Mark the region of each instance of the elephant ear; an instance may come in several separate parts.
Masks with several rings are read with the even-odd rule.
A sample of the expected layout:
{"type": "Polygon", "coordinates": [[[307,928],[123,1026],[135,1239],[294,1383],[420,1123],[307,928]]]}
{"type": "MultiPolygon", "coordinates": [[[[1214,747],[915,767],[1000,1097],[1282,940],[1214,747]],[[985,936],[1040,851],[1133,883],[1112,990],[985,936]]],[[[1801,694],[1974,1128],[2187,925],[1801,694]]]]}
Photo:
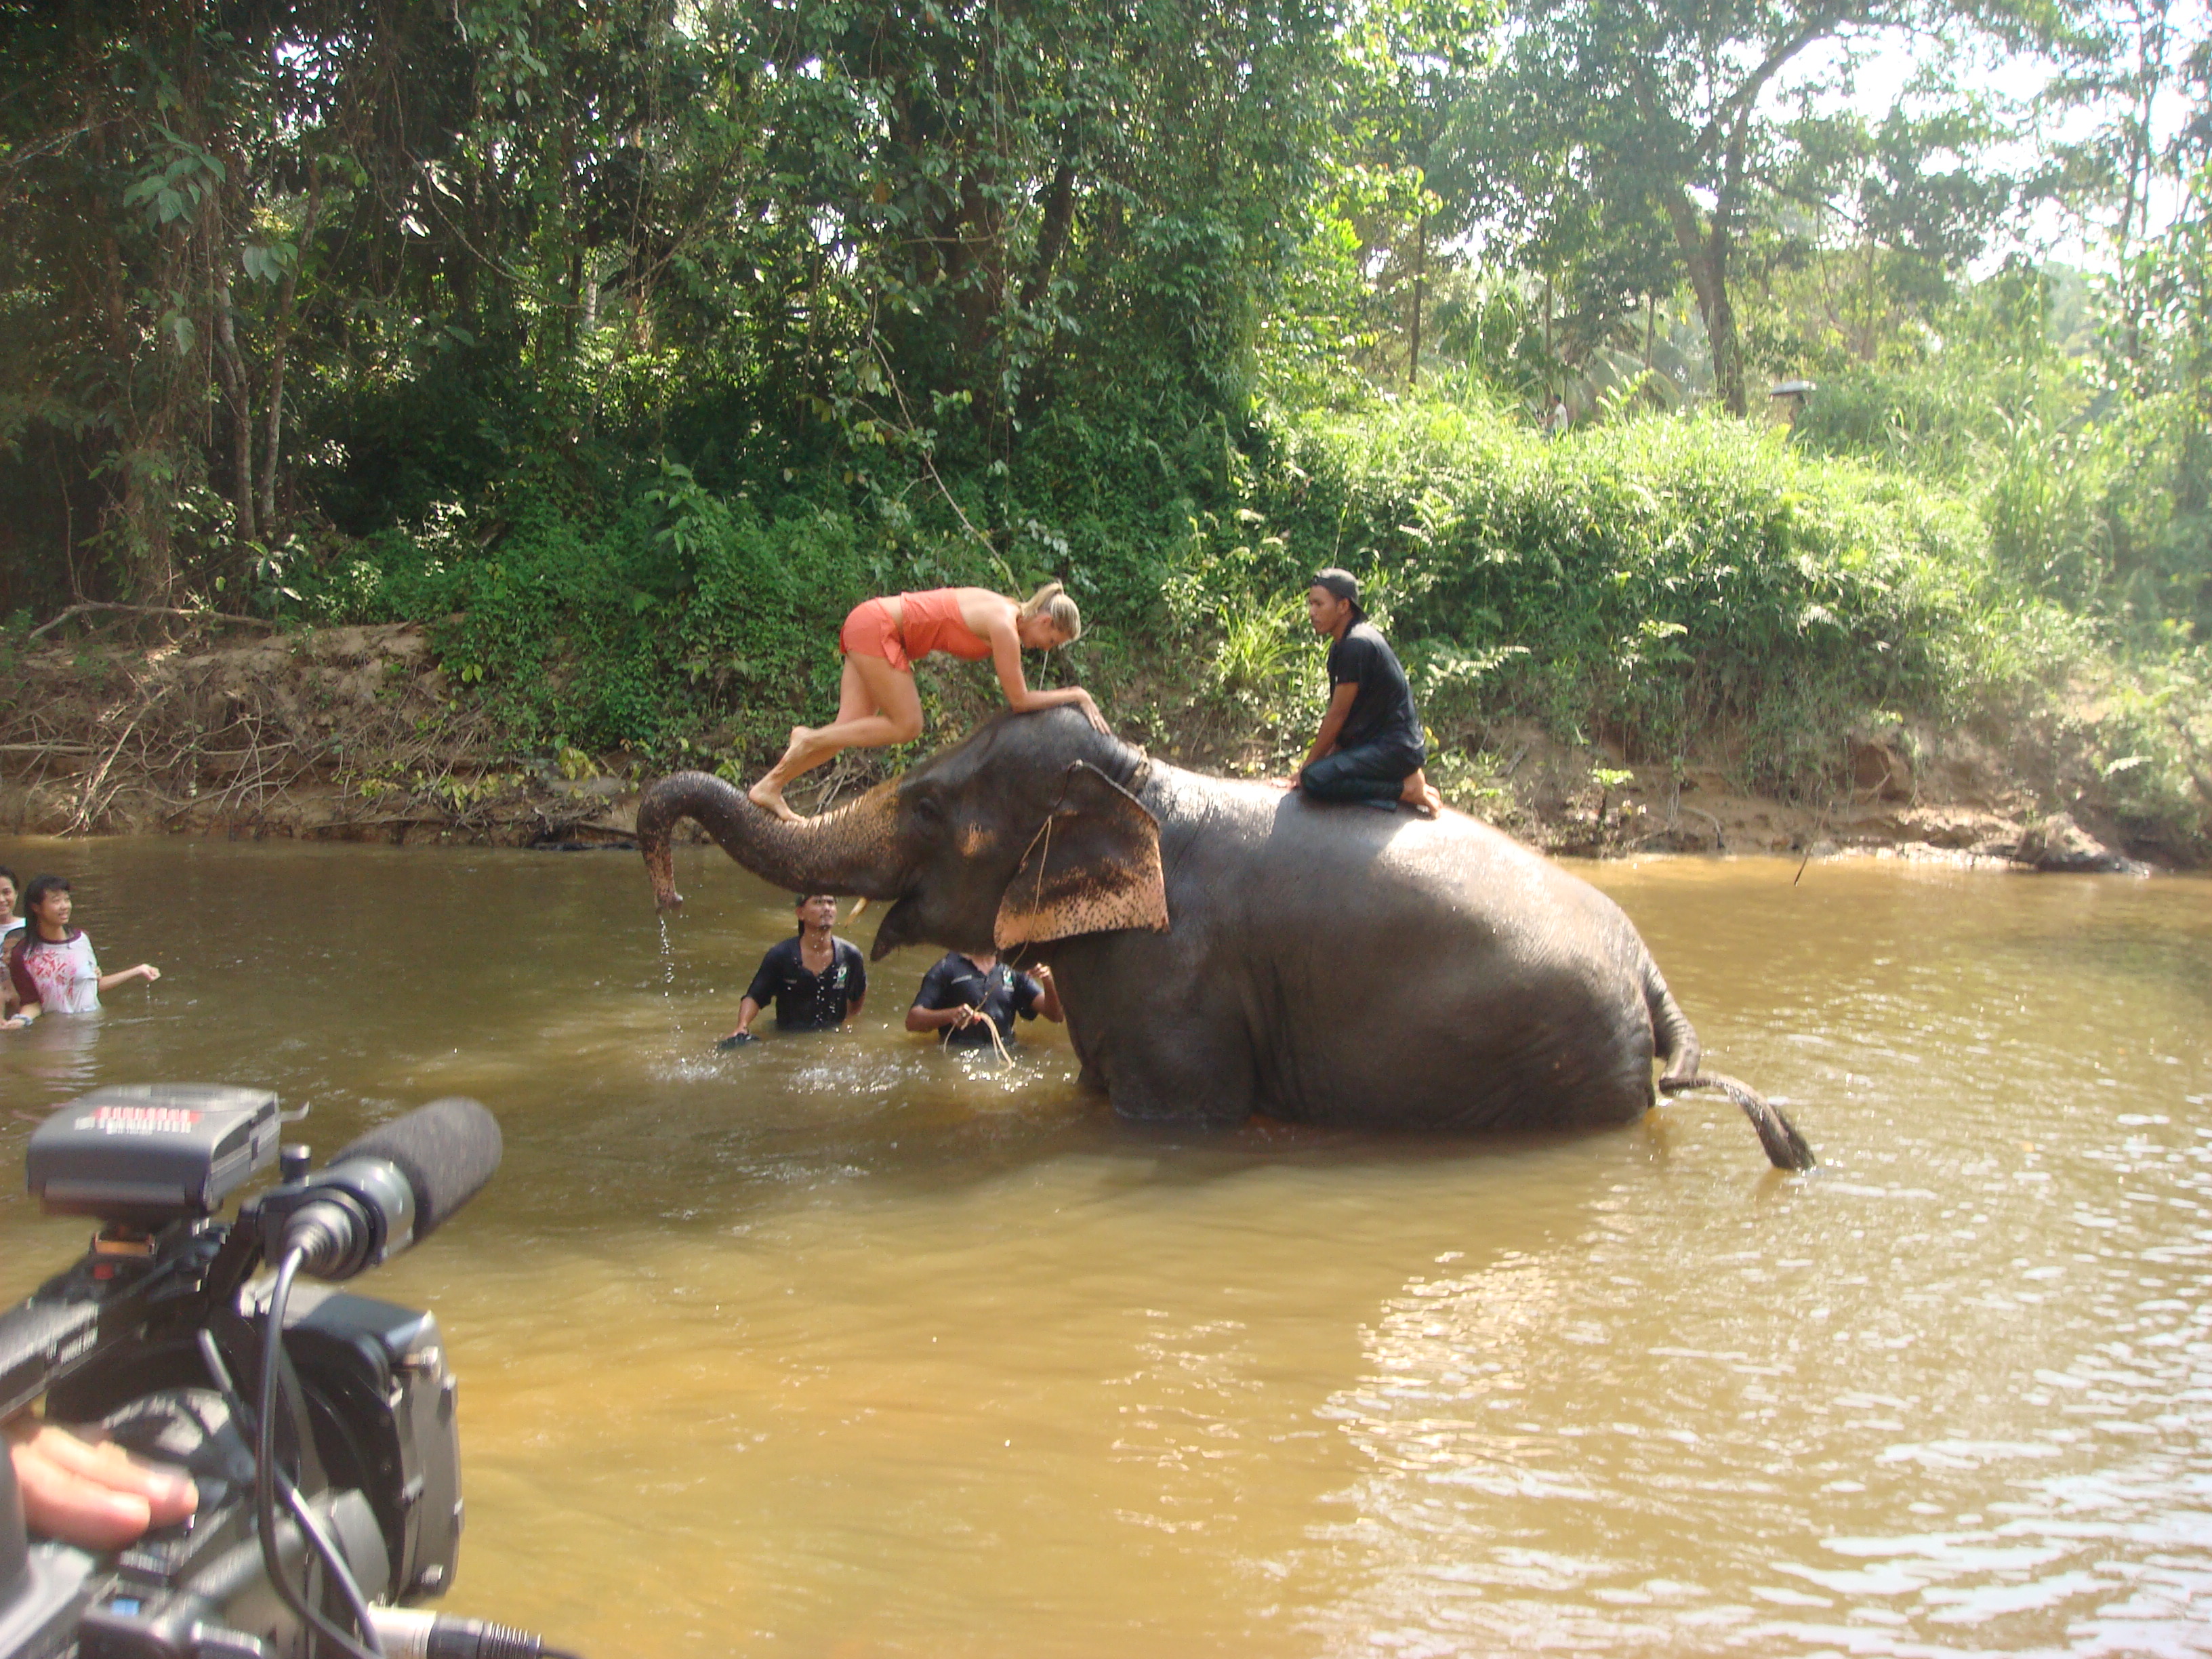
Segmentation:
{"type": "Polygon", "coordinates": [[[1087,763],[1071,766],[1061,801],[1036,835],[1002,898],[994,925],[994,941],[1000,950],[1096,932],[1136,929],[1164,932],[1170,929],[1156,817],[1133,797],[1087,763]]]}

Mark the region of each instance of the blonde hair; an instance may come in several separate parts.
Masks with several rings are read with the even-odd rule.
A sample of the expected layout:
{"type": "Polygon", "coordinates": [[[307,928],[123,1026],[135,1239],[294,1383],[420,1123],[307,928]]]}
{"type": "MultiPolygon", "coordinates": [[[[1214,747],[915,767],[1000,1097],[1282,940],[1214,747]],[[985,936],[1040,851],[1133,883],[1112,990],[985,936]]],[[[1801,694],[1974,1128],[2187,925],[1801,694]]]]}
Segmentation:
{"type": "Polygon", "coordinates": [[[1045,584],[1018,608],[1019,616],[1025,620],[1044,616],[1066,635],[1065,643],[1072,643],[1081,637],[1083,628],[1080,614],[1075,601],[1065,592],[1062,584],[1056,581],[1045,584]]]}

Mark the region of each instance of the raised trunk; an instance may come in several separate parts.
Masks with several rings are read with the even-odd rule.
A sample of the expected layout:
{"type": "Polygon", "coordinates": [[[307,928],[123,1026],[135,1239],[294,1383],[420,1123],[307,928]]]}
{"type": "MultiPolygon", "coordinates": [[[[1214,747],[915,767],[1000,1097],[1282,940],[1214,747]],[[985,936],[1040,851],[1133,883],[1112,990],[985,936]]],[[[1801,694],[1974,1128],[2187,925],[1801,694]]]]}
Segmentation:
{"type": "Polygon", "coordinates": [[[775,817],[719,776],[685,771],[662,779],[646,790],[637,811],[637,836],[660,909],[678,908],[683,902],[673,884],[672,836],[677,821],[689,817],[707,830],[732,860],[761,878],[796,892],[856,895],[888,899],[900,896],[906,867],[895,839],[896,783],[886,781],[838,810],[793,824],[775,817]]]}

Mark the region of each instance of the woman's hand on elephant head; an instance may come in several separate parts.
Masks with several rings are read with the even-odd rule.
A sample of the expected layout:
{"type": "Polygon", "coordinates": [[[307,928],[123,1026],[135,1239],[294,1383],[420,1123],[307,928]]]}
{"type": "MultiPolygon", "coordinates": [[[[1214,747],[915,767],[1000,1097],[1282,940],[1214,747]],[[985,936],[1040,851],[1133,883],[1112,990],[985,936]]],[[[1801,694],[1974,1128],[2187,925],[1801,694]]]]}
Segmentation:
{"type": "Polygon", "coordinates": [[[1081,696],[1078,705],[1093,728],[1102,734],[1111,736],[1113,732],[1095,701],[1085,690],[1081,696]]]}

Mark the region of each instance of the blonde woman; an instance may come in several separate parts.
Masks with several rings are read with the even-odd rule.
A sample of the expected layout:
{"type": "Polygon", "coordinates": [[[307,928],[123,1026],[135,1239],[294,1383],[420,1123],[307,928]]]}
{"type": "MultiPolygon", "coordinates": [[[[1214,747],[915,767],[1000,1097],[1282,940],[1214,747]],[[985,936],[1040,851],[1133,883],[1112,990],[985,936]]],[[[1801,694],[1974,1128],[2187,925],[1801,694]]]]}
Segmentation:
{"type": "Polygon", "coordinates": [[[1102,733],[1109,730],[1090,693],[1078,687],[1035,691],[1024,681],[1020,653],[1062,647],[1080,637],[1083,625],[1075,603],[1056,582],[1047,584],[1024,602],[977,587],[945,588],[870,599],[852,610],[838,640],[844,656],[838,717],[823,728],[793,727],[784,757],[748,793],[751,801],[787,820],[798,819],[782,793],[792,781],[850,747],[878,748],[911,740],[922,732],[922,715],[911,664],[937,650],[968,661],[992,660],[1010,706],[1018,712],[1075,705],[1102,733]]]}

